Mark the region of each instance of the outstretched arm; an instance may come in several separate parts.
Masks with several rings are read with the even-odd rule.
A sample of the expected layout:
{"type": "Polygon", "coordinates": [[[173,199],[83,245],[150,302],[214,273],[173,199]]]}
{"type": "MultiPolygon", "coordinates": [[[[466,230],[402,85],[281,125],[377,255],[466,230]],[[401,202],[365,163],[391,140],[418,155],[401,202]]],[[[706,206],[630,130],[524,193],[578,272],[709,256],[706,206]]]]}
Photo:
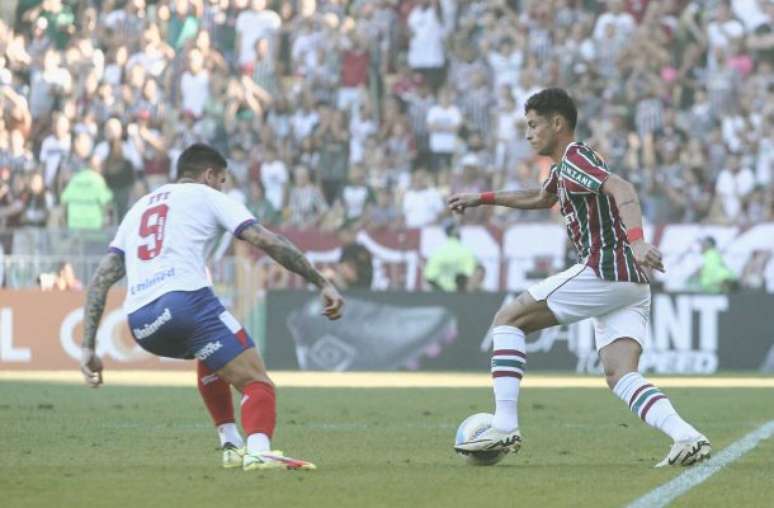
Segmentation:
{"type": "Polygon", "coordinates": [[[634,187],[631,183],[614,174],[610,174],[601,187],[600,191],[614,199],[622,220],[627,230],[627,237],[633,251],[635,259],[640,265],[664,272],[662,255],[656,247],[644,241],[642,226],[642,215],[640,203],[634,187]]]}
{"type": "Polygon", "coordinates": [[[300,275],[308,282],[313,284],[321,290],[324,304],[323,314],[330,319],[338,319],[341,315],[343,300],[336,289],[311,263],[301,251],[286,238],[267,229],[258,224],[253,224],[243,230],[240,234],[241,239],[262,250],[286,269],[300,275]]]}
{"type": "Polygon", "coordinates": [[[451,210],[456,212],[463,213],[465,208],[480,206],[483,204],[504,206],[512,208],[525,209],[541,209],[550,208],[557,202],[557,196],[548,192],[544,189],[531,189],[533,190],[515,191],[508,191],[488,192],[479,194],[473,193],[468,193],[456,194],[449,197],[448,201],[448,205],[451,210]]]}
{"type": "Polygon", "coordinates": [[[84,310],[84,334],[82,346],[81,370],[88,385],[97,388],[102,382],[102,364],[99,358],[95,353],[97,331],[104,309],[109,289],[126,274],[122,255],[110,251],[101,261],[87,288],[86,304],[84,310]]]}

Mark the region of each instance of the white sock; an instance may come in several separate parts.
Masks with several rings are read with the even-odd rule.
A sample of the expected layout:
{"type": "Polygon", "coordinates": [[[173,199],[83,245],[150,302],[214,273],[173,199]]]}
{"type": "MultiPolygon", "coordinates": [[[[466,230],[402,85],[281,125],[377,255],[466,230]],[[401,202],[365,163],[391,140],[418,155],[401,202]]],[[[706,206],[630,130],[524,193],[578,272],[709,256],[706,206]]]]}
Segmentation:
{"type": "Polygon", "coordinates": [[[265,434],[261,433],[255,433],[257,434],[252,434],[247,437],[247,452],[250,454],[257,454],[271,450],[270,438],[265,434]]]}
{"type": "Polygon", "coordinates": [[[520,329],[510,326],[497,326],[492,329],[493,337],[493,351],[491,365],[496,408],[492,426],[497,429],[506,432],[516,429],[519,425],[517,409],[520,384],[526,363],[525,344],[525,335],[520,329]]]}
{"type": "Polygon", "coordinates": [[[630,372],[622,377],[613,389],[614,393],[629,406],[631,411],[642,419],[649,425],[660,430],[668,435],[675,441],[683,441],[697,437],[701,434],[693,427],[682,419],[676,411],[667,397],[657,388],[647,382],[643,376],[636,372],[630,372]]]}
{"type": "Polygon", "coordinates": [[[228,443],[230,443],[237,447],[242,447],[244,443],[243,439],[235,423],[232,422],[218,425],[217,429],[220,440],[221,447],[228,443]]]}

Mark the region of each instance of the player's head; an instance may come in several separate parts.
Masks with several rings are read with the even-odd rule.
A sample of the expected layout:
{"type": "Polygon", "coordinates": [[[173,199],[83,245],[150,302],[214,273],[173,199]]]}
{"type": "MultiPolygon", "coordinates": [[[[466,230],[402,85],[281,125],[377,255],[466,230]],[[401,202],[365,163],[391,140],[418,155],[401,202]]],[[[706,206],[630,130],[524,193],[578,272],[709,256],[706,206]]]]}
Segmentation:
{"type": "Polygon", "coordinates": [[[179,178],[189,178],[209,186],[219,191],[225,180],[227,161],[217,150],[203,143],[197,143],[190,146],[183,151],[178,159],[177,165],[179,178]]]}
{"type": "Polygon", "coordinates": [[[559,138],[573,135],[577,121],[577,110],[574,102],[564,89],[557,88],[547,88],[531,96],[525,104],[525,111],[527,123],[526,138],[537,152],[541,155],[550,155],[554,152],[559,138]]]}

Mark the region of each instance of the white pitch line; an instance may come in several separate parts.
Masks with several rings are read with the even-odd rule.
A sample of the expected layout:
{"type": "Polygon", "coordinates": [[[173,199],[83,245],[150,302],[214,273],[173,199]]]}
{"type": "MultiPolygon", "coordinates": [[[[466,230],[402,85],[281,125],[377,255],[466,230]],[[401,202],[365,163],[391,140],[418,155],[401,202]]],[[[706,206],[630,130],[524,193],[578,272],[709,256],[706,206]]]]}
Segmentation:
{"type": "Polygon", "coordinates": [[[677,498],[704,481],[757,446],[762,441],[771,437],[774,433],[774,420],[771,420],[727,447],[722,451],[711,458],[709,462],[695,466],[667,483],[660,486],[631,503],[627,508],[661,508],[666,506],[677,498]]]}

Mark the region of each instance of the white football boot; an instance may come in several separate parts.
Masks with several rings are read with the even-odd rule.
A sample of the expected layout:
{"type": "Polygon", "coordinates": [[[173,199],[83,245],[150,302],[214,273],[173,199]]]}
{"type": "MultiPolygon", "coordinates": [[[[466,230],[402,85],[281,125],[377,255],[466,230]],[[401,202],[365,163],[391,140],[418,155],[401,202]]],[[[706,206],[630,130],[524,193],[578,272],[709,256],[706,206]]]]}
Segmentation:
{"type": "Polygon", "coordinates": [[[455,446],[455,450],[461,453],[487,451],[508,450],[513,453],[519,452],[522,442],[522,438],[518,429],[508,432],[503,432],[491,427],[484,432],[470,440],[459,444],[455,446]]]}
{"type": "Polygon", "coordinates": [[[299,459],[285,457],[282,451],[275,450],[254,454],[246,453],[243,458],[242,467],[244,471],[273,469],[290,470],[316,470],[316,465],[310,462],[299,459]]]}
{"type": "Polygon", "coordinates": [[[689,440],[676,442],[673,444],[669,452],[665,458],[655,466],[656,468],[671,466],[691,466],[701,462],[710,458],[712,450],[711,444],[705,436],[700,435],[697,437],[689,440]]]}
{"type": "Polygon", "coordinates": [[[243,457],[245,452],[244,448],[240,448],[227,441],[221,448],[223,456],[222,463],[224,468],[228,469],[241,467],[243,462],[243,457]]]}

